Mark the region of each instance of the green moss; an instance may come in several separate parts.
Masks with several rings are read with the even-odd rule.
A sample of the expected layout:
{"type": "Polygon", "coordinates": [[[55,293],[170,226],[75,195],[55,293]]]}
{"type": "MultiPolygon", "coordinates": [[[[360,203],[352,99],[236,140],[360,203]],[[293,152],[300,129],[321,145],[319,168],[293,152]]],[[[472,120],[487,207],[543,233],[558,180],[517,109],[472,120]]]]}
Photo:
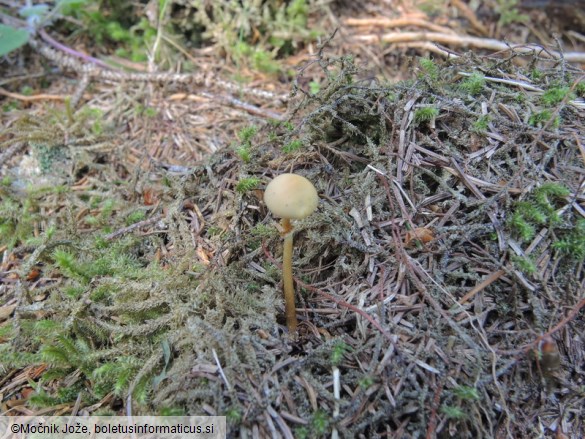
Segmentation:
{"type": "Polygon", "coordinates": [[[292,141],[288,143],[282,147],[282,151],[287,154],[300,150],[303,146],[303,142],[302,141],[297,139],[292,141]]]}
{"type": "Polygon", "coordinates": [[[477,133],[484,133],[487,131],[491,119],[489,115],[482,115],[474,122],[472,126],[472,130],[477,133]]]}
{"type": "Polygon", "coordinates": [[[478,72],[474,72],[469,76],[462,81],[460,85],[460,89],[465,92],[473,96],[479,95],[483,90],[485,86],[485,79],[484,75],[478,72]]]}
{"type": "Polygon", "coordinates": [[[146,217],[146,212],[141,210],[138,210],[131,213],[126,217],[126,221],[125,222],[127,226],[137,223],[144,220],[146,217]]]}
{"type": "Polygon", "coordinates": [[[322,410],[317,410],[313,415],[311,421],[311,425],[313,433],[318,436],[325,435],[329,429],[330,419],[326,412],[322,410]]]}
{"type": "Polygon", "coordinates": [[[582,98],[585,97],[585,80],[581,80],[581,81],[577,83],[574,89],[574,90],[577,95],[578,96],[582,98]]]}
{"type": "Polygon", "coordinates": [[[534,262],[531,258],[527,257],[513,256],[511,259],[512,261],[523,273],[531,275],[537,272],[537,268],[534,262]]]}
{"type": "Polygon", "coordinates": [[[184,408],[178,407],[164,407],[159,410],[159,416],[185,416],[187,415],[184,408]]]}
{"type": "Polygon", "coordinates": [[[459,420],[463,420],[467,418],[467,414],[459,407],[451,406],[447,405],[443,405],[440,410],[448,419],[459,420]]]}
{"type": "MultiPolygon", "coordinates": [[[[533,113],[530,117],[528,121],[529,125],[536,127],[542,127],[549,122],[552,118],[553,113],[549,110],[541,110],[543,111],[533,113]]],[[[551,125],[552,128],[558,128],[560,124],[560,117],[556,116],[552,122],[551,125]]]]}
{"type": "Polygon", "coordinates": [[[529,19],[528,15],[520,13],[518,7],[519,0],[496,0],[496,12],[500,14],[500,17],[497,23],[501,26],[505,26],[514,23],[521,23],[525,22],[529,19]]]}
{"type": "Polygon", "coordinates": [[[236,190],[241,193],[244,193],[253,190],[257,188],[261,181],[259,178],[253,177],[242,178],[236,185],[236,190]]]}
{"type": "Polygon", "coordinates": [[[359,386],[364,390],[366,390],[371,387],[374,383],[375,381],[373,377],[369,376],[365,376],[361,378],[360,378],[358,382],[359,386]]]}
{"type": "Polygon", "coordinates": [[[563,238],[558,241],[553,243],[552,247],[558,250],[565,255],[574,260],[581,260],[585,259],[585,219],[581,218],[577,220],[574,228],[570,229],[565,233],[563,238]]]}
{"type": "Polygon", "coordinates": [[[331,355],[331,364],[334,366],[339,366],[344,357],[344,354],[349,351],[350,346],[341,341],[336,343],[332,346],[331,355]]]}
{"type": "Polygon", "coordinates": [[[318,31],[308,28],[307,23],[309,8],[308,0],[294,0],[290,2],[281,2],[277,0],[270,0],[261,2],[250,0],[235,2],[215,2],[207,3],[201,0],[195,0],[187,10],[189,14],[184,17],[184,22],[189,23],[188,28],[192,28],[194,24],[203,28],[205,37],[212,39],[241,65],[246,65],[266,73],[272,74],[281,70],[278,60],[279,56],[292,54],[300,43],[315,37],[318,31]],[[262,39],[257,40],[258,31],[261,31],[262,39]]]}
{"type": "Polygon", "coordinates": [[[466,401],[479,400],[480,398],[478,390],[474,387],[466,386],[457,386],[453,389],[453,393],[459,398],[466,401]]]}
{"type": "Polygon", "coordinates": [[[569,87],[554,87],[545,91],[541,97],[541,101],[545,106],[550,107],[554,106],[558,104],[569,95],[570,91],[569,87]]]}
{"type": "Polygon", "coordinates": [[[298,439],[305,439],[309,438],[310,430],[305,426],[299,426],[301,427],[296,427],[294,430],[294,437],[298,439]]]}
{"type": "Polygon", "coordinates": [[[238,137],[241,142],[239,146],[235,147],[235,151],[238,156],[243,162],[247,164],[251,162],[252,144],[252,140],[257,132],[257,127],[252,125],[241,129],[238,134],[238,137]]]}
{"type": "Polygon", "coordinates": [[[81,280],[81,281],[86,282],[90,279],[87,273],[86,273],[74,254],[62,249],[58,249],[54,251],[53,256],[56,266],[60,268],[63,274],[68,277],[81,280]]]}
{"type": "Polygon", "coordinates": [[[424,107],[416,109],[414,115],[414,120],[416,124],[419,124],[430,121],[434,119],[439,115],[439,111],[436,107],[432,107],[428,106],[429,107],[424,107]]]}
{"type": "Polygon", "coordinates": [[[235,151],[238,156],[242,161],[242,162],[246,164],[250,163],[251,159],[251,155],[250,146],[246,145],[241,145],[235,149],[235,151]]]}
{"type": "Polygon", "coordinates": [[[229,407],[225,412],[226,419],[227,423],[232,425],[235,424],[239,424],[242,418],[242,414],[238,407],[229,407]]]}
{"type": "Polygon", "coordinates": [[[536,232],[536,226],[542,226],[547,224],[554,227],[560,220],[556,212],[557,205],[563,201],[563,197],[567,197],[571,192],[564,186],[557,183],[547,182],[532,191],[527,200],[516,203],[508,224],[516,235],[523,241],[528,241],[532,239],[536,232]]]}
{"type": "Polygon", "coordinates": [[[541,78],[542,80],[543,75],[541,71],[539,69],[533,68],[530,72],[530,77],[532,81],[536,82],[540,81],[541,78]]]}
{"type": "Polygon", "coordinates": [[[265,224],[259,223],[258,222],[250,231],[250,232],[253,236],[260,237],[267,237],[275,235],[276,231],[277,230],[273,227],[265,224]]]}
{"type": "Polygon", "coordinates": [[[258,133],[258,129],[255,125],[251,125],[241,129],[238,133],[238,137],[240,141],[244,144],[249,144],[254,136],[258,133]]]}
{"type": "Polygon", "coordinates": [[[436,82],[439,78],[439,68],[433,60],[429,58],[419,58],[419,64],[423,72],[423,77],[427,77],[432,82],[436,82]]]}
{"type": "Polygon", "coordinates": [[[253,67],[258,71],[270,74],[274,74],[280,72],[281,68],[279,63],[275,61],[273,55],[263,50],[256,49],[253,54],[251,58],[253,67]]]}
{"type": "Polygon", "coordinates": [[[314,95],[318,94],[321,89],[321,87],[319,83],[315,81],[311,81],[309,84],[309,92],[313,95],[314,95]]]}

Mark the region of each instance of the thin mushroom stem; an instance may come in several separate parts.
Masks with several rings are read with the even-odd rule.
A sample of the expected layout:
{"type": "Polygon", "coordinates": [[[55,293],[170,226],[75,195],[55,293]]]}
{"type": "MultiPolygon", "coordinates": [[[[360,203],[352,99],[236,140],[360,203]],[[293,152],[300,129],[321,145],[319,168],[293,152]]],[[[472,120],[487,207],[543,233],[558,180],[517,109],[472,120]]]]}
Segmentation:
{"type": "Polygon", "coordinates": [[[284,236],[283,263],[283,284],[285,300],[285,311],[287,326],[290,333],[296,332],[297,324],[295,300],[295,295],[293,283],[292,263],[293,249],[293,229],[289,219],[283,218],[281,222],[284,236]]]}

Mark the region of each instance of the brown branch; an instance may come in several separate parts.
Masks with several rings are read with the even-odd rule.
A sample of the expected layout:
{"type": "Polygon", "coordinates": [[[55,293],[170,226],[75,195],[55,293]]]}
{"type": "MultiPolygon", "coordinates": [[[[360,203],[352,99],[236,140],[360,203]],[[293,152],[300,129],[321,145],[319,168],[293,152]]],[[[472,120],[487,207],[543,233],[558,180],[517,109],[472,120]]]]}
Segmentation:
{"type": "Polygon", "coordinates": [[[487,276],[484,280],[474,287],[466,294],[459,300],[459,304],[462,305],[464,304],[476,295],[476,294],[484,289],[492,283],[497,280],[505,274],[505,270],[499,270],[487,276]]]}
{"type": "Polygon", "coordinates": [[[36,101],[43,100],[47,100],[64,101],[68,96],[62,95],[41,94],[33,95],[29,96],[17,93],[10,92],[0,87],[0,95],[2,95],[14,99],[26,102],[36,101]]]}
{"type": "Polygon", "coordinates": [[[560,53],[556,51],[549,51],[541,46],[535,45],[514,45],[495,39],[465,36],[435,32],[392,32],[381,35],[358,35],[354,37],[356,42],[373,44],[376,43],[388,43],[393,44],[419,42],[430,42],[442,44],[447,44],[460,47],[472,47],[497,51],[508,51],[512,50],[521,54],[531,54],[535,52],[542,52],[547,54],[550,58],[557,59],[563,59],[568,62],[585,62],[585,52],[572,52],[560,53]]]}
{"type": "Polygon", "coordinates": [[[440,402],[440,398],[443,388],[446,375],[441,382],[437,386],[435,390],[432,403],[431,412],[428,424],[426,435],[426,439],[432,439],[435,437],[435,433],[437,421],[437,410],[439,406],[440,402]]]}
{"type": "Polygon", "coordinates": [[[389,28],[414,26],[429,29],[437,32],[457,34],[454,31],[446,27],[437,25],[422,19],[414,17],[403,17],[395,19],[391,19],[384,17],[376,17],[372,18],[364,19],[353,18],[349,18],[343,21],[344,24],[348,26],[371,26],[389,28]]]}

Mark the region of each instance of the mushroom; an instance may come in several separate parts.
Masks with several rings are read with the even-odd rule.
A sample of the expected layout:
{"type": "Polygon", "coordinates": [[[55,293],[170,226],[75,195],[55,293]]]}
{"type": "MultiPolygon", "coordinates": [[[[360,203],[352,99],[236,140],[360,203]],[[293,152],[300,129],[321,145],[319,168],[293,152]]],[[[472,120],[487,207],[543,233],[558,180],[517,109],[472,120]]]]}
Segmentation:
{"type": "Polygon", "coordinates": [[[296,330],[297,324],[292,269],[293,237],[293,228],[291,224],[291,219],[304,219],[314,212],[317,207],[319,198],[316,190],[312,183],[306,178],[296,174],[286,173],[278,176],[271,181],[266,188],[264,195],[264,200],[268,208],[274,216],[281,218],[282,234],[284,238],[283,261],[283,285],[285,300],[285,311],[287,326],[291,333],[296,330]]]}

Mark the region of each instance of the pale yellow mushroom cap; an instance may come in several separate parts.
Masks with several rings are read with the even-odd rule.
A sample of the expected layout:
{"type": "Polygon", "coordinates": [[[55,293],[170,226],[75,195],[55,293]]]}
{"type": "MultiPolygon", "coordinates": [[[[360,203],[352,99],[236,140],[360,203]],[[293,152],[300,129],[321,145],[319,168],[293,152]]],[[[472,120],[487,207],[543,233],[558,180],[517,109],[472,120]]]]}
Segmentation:
{"type": "Polygon", "coordinates": [[[312,183],[304,177],[294,174],[288,173],[279,175],[268,184],[264,193],[264,200],[267,206],[274,216],[282,218],[293,219],[301,219],[305,218],[314,212],[318,205],[319,198],[316,190],[312,183]]]}

